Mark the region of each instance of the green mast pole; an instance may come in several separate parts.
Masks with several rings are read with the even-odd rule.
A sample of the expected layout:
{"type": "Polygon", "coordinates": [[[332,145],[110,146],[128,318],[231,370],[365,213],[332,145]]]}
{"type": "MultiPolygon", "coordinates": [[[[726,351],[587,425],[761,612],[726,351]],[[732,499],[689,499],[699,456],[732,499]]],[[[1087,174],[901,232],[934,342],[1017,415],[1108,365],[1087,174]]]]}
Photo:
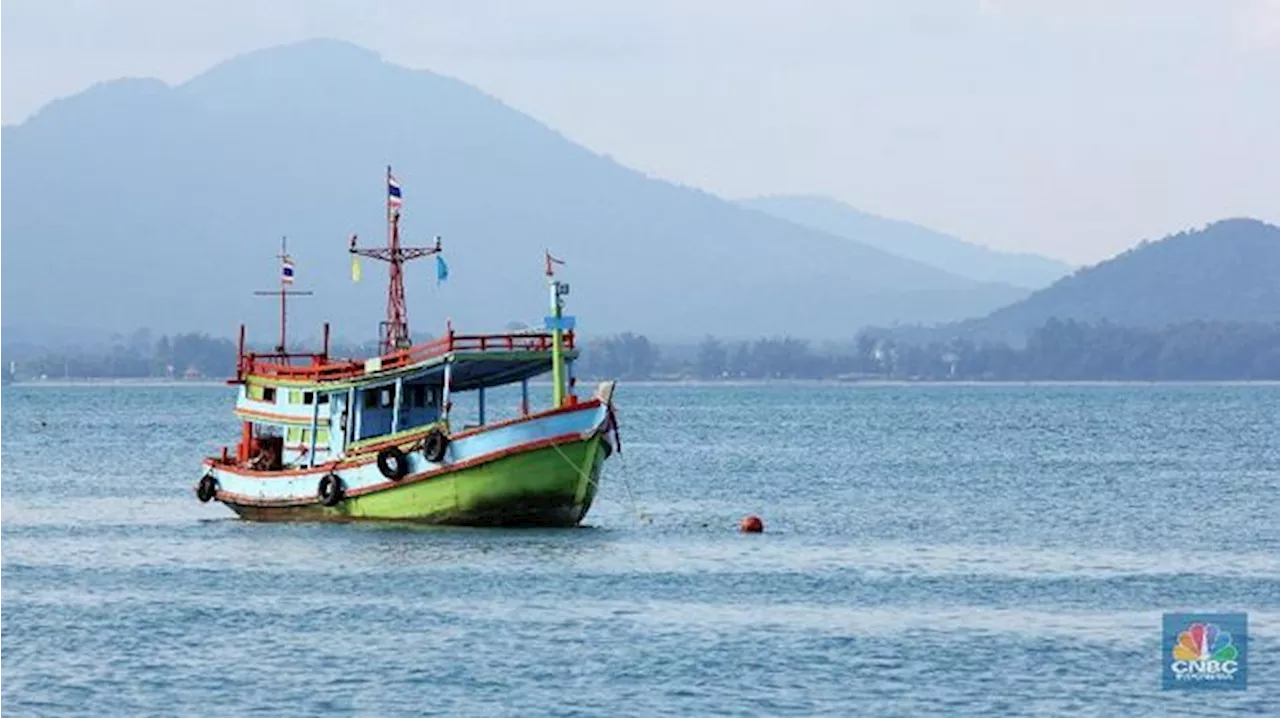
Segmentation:
{"type": "Polygon", "coordinates": [[[562,341],[563,334],[560,324],[562,317],[562,304],[560,298],[560,283],[555,279],[549,280],[552,321],[553,355],[553,403],[556,408],[563,406],[565,395],[563,350],[562,341]]]}
{"type": "Polygon", "coordinates": [[[545,254],[545,271],[548,281],[550,295],[551,315],[546,318],[546,325],[552,331],[553,347],[553,407],[558,408],[564,405],[566,392],[564,359],[563,352],[563,333],[566,327],[572,327],[572,318],[564,318],[562,312],[562,296],[568,293],[568,286],[554,279],[553,264],[563,264],[563,262],[551,256],[548,249],[545,254]]]}

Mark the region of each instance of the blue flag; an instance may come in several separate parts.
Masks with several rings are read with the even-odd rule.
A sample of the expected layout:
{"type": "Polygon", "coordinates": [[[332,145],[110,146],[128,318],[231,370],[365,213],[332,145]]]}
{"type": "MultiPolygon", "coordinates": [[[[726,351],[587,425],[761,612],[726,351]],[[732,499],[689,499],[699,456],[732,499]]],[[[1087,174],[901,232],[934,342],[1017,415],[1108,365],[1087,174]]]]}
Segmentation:
{"type": "Polygon", "coordinates": [[[436,256],[437,280],[437,284],[439,284],[447,279],[449,271],[448,266],[443,257],[438,254],[436,256]]]}

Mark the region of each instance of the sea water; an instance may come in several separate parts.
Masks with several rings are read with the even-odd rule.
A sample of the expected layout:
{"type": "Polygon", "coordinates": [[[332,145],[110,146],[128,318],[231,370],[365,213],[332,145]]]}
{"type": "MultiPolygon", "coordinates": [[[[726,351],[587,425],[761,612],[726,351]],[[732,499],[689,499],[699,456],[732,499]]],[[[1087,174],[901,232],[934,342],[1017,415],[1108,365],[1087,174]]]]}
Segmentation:
{"type": "Polygon", "coordinates": [[[606,464],[601,492],[583,528],[558,530],[439,529],[397,525],[252,524],[193,496],[200,458],[235,440],[230,390],[223,386],[10,386],[3,390],[3,708],[7,715],[838,715],[1280,715],[1280,387],[1200,385],[1075,386],[623,385],[617,391],[623,450],[606,464]],[[1168,611],[1241,611],[1249,613],[1250,665],[1246,691],[1223,693],[1161,691],[1161,614],[1168,611]],[[764,517],[765,534],[739,535],[735,522],[751,512],[764,517]]]}

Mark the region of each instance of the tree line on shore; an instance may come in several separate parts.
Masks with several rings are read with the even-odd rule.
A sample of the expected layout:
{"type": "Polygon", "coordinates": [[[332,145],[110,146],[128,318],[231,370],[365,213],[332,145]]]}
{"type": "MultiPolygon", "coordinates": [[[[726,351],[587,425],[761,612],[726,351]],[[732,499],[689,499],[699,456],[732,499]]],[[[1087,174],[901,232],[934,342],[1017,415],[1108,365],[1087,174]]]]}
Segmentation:
{"type": "Polygon", "coordinates": [[[136,378],[168,378],[229,377],[235,373],[236,345],[231,339],[213,337],[202,333],[183,333],[152,340],[150,332],[143,328],[128,336],[113,336],[108,347],[44,349],[23,348],[12,352],[6,348],[5,372],[19,379],[136,378]]]}
{"type": "MultiPolygon", "coordinates": [[[[775,379],[1019,380],[1280,380],[1280,323],[1188,322],[1152,329],[1052,319],[1032,332],[1023,346],[966,340],[928,341],[900,339],[891,330],[865,329],[849,342],[816,346],[808,341],[790,337],[736,341],[707,337],[695,346],[659,346],[645,336],[627,332],[586,340],[576,370],[582,378],[738,380],[775,379]]],[[[199,333],[164,335],[154,341],[145,329],[128,336],[116,336],[109,347],[93,350],[21,351],[21,358],[5,365],[6,378],[225,378],[235,373],[235,342],[199,333]]],[[[364,356],[373,353],[373,344],[334,344],[333,356],[364,356]]]]}
{"type": "Polygon", "coordinates": [[[807,341],[790,337],[735,341],[707,337],[692,351],[662,352],[644,336],[622,334],[589,342],[584,351],[582,375],[625,379],[688,378],[707,380],[766,379],[1011,380],[1280,380],[1280,324],[1196,321],[1152,329],[1051,319],[1031,333],[1023,346],[957,339],[943,341],[914,341],[897,338],[891,330],[868,329],[860,332],[850,344],[816,347],[807,341]]]}
{"type": "MultiPolygon", "coordinates": [[[[129,335],[114,335],[107,347],[47,349],[23,347],[13,351],[6,350],[4,370],[9,379],[152,378],[187,379],[223,379],[235,374],[237,345],[233,340],[196,332],[165,335],[153,340],[150,330],[140,329],[129,335]]],[[[367,356],[376,353],[377,343],[372,341],[359,344],[344,343],[331,346],[331,356],[367,356]]],[[[299,344],[290,347],[290,351],[303,352],[317,351],[316,347],[299,344]]],[[[251,346],[249,350],[263,352],[272,351],[271,347],[251,346]]]]}

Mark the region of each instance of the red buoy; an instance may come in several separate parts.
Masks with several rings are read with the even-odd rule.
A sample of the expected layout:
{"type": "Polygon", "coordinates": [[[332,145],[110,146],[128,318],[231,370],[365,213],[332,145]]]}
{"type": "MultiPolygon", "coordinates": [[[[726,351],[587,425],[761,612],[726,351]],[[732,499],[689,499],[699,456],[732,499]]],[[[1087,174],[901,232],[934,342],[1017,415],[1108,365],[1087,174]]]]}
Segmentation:
{"type": "Polygon", "coordinates": [[[745,533],[762,533],[764,529],[763,521],[757,515],[748,515],[742,519],[739,525],[740,532],[745,533]]]}

